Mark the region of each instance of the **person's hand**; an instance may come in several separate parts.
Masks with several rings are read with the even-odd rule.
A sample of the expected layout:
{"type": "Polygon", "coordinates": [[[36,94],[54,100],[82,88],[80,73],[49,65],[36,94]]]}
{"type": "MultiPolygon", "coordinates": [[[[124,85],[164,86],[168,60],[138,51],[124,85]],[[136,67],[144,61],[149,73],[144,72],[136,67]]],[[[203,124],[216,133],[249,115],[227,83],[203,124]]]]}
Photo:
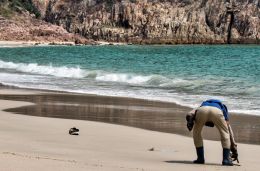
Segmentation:
{"type": "Polygon", "coordinates": [[[187,127],[190,132],[193,128],[194,122],[194,116],[192,115],[188,115],[190,114],[186,115],[187,127]]]}
{"type": "Polygon", "coordinates": [[[238,152],[236,147],[233,147],[230,149],[231,153],[231,158],[233,161],[237,161],[239,164],[238,156],[238,152]]]}

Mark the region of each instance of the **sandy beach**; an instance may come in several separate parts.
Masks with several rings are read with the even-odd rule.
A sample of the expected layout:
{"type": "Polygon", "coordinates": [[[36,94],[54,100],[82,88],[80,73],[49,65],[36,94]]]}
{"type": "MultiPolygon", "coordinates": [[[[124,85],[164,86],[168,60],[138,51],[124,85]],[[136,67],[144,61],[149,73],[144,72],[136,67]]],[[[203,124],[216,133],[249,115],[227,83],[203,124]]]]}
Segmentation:
{"type": "MultiPolygon", "coordinates": [[[[156,171],[161,170],[218,170],[259,170],[260,167],[258,162],[260,155],[260,145],[239,144],[239,157],[241,166],[227,167],[221,166],[222,154],[220,142],[207,140],[204,141],[206,161],[206,165],[195,165],[191,163],[196,156],[192,138],[178,135],[153,131],[130,127],[99,122],[75,120],[21,115],[1,111],[5,109],[31,105],[33,103],[7,100],[1,100],[0,141],[0,158],[1,170],[27,170],[104,170],[108,171],[127,170],[152,170],[156,171]],[[68,129],[74,126],[80,129],[80,134],[77,136],[68,135],[68,129]],[[150,151],[151,147],[155,150],[150,151]]],[[[9,90],[2,89],[0,93],[16,95],[38,94],[38,91],[22,90],[17,89],[9,90]]]]}
{"type": "Polygon", "coordinates": [[[0,41],[0,47],[7,47],[11,48],[14,47],[12,48],[19,47],[26,47],[37,46],[41,46],[58,45],[75,45],[75,42],[64,42],[54,41],[56,42],[52,41],[0,41]]]}
{"type": "MultiPolygon", "coordinates": [[[[70,46],[74,46],[76,45],[75,42],[70,41],[64,42],[66,41],[0,41],[0,47],[10,47],[8,48],[23,47],[40,46],[44,46],[57,45],[57,46],[61,45],[70,46]]],[[[127,45],[127,43],[118,42],[114,42],[96,41],[92,41],[89,45],[127,45]]],[[[86,45],[88,44],[76,44],[79,45],[86,45]]]]}
{"type": "Polygon", "coordinates": [[[260,171],[260,26],[259,14],[260,0],[242,1],[107,1],[90,0],[86,1],[36,0],[31,1],[23,0],[0,0],[0,171],[260,171]],[[194,135],[196,146],[201,146],[200,135],[195,135],[199,130],[203,139],[203,148],[195,148],[193,137],[193,132],[188,130],[186,116],[193,109],[203,106],[207,102],[206,106],[214,106],[222,109],[225,120],[230,124],[229,130],[232,143],[231,148],[237,145],[238,158],[234,150],[230,155],[238,161],[233,161],[234,166],[222,166],[222,160],[224,165],[232,165],[231,161],[227,161],[229,153],[225,122],[218,119],[221,115],[219,110],[205,107],[202,113],[196,112],[192,121],[196,120],[194,135]],[[213,126],[209,123],[201,129],[198,121],[214,121],[213,126]],[[80,131],[74,134],[70,131],[76,128],[80,131]],[[205,164],[195,164],[192,162],[202,163],[205,155],[205,164]],[[200,139],[198,144],[196,138],[200,139]]]}

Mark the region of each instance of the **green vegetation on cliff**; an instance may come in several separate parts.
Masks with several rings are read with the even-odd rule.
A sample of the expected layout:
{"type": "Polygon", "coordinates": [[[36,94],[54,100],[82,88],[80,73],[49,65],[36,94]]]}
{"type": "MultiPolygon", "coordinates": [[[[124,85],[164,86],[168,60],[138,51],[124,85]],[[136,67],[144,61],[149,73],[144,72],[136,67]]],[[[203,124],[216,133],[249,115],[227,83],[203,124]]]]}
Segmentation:
{"type": "Polygon", "coordinates": [[[35,5],[33,4],[32,0],[0,0],[0,15],[1,15],[8,18],[12,16],[15,12],[20,12],[24,10],[28,11],[29,13],[34,14],[36,18],[40,18],[41,16],[40,12],[39,11],[35,5]]]}

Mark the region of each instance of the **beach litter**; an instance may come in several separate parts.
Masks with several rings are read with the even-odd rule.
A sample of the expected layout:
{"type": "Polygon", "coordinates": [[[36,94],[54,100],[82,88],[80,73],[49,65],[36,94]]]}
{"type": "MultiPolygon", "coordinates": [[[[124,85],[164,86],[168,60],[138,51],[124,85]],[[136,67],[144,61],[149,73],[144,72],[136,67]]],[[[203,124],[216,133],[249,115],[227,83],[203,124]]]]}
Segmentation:
{"type": "Polygon", "coordinates": [[[147,150],[151,151],[155,151],[154,147],[153,147],[147,150]]]}
{"type": "Polygon", "coordinates": [[[69,133],[71,135],[79,135],[78,131],[79,133],[79,131],[80,130],[75,127],[72,128],[70,128],[69,133]]]}

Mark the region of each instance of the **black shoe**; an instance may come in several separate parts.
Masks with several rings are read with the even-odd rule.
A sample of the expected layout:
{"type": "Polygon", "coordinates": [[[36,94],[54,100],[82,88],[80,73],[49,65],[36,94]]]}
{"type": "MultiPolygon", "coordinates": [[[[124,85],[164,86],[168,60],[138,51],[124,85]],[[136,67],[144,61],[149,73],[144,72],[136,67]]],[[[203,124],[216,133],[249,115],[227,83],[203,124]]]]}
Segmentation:
{"type": "Polygon", "coordinates": [[[69,132],[70,135],[80,135],[78,133],[79,131],[80,130],[75,127],[74,127],[70,129],[69,132]]]}
{"type": "Polygon", "coordinates": [[[197,160],[194,160],[193,163],[198,164],[204,164],[205,163],[204,154],[204,150],[203,146],[201,147],[196,148],[197,156],[197,160]]]}
{"type": "Polygon", "coordinates": [[[194,159],[193,163],[198,164],[205,164],[205,161],[203,160],[197,160],[199,159],[195,160],[194,159]]]}
{"type": "Polygon", "coordinates": [[[233,166],[233,163],[231,159],[230,158],[230,149],[223,148],[223,158],[222,165],[227,166],[233,166]]]}

